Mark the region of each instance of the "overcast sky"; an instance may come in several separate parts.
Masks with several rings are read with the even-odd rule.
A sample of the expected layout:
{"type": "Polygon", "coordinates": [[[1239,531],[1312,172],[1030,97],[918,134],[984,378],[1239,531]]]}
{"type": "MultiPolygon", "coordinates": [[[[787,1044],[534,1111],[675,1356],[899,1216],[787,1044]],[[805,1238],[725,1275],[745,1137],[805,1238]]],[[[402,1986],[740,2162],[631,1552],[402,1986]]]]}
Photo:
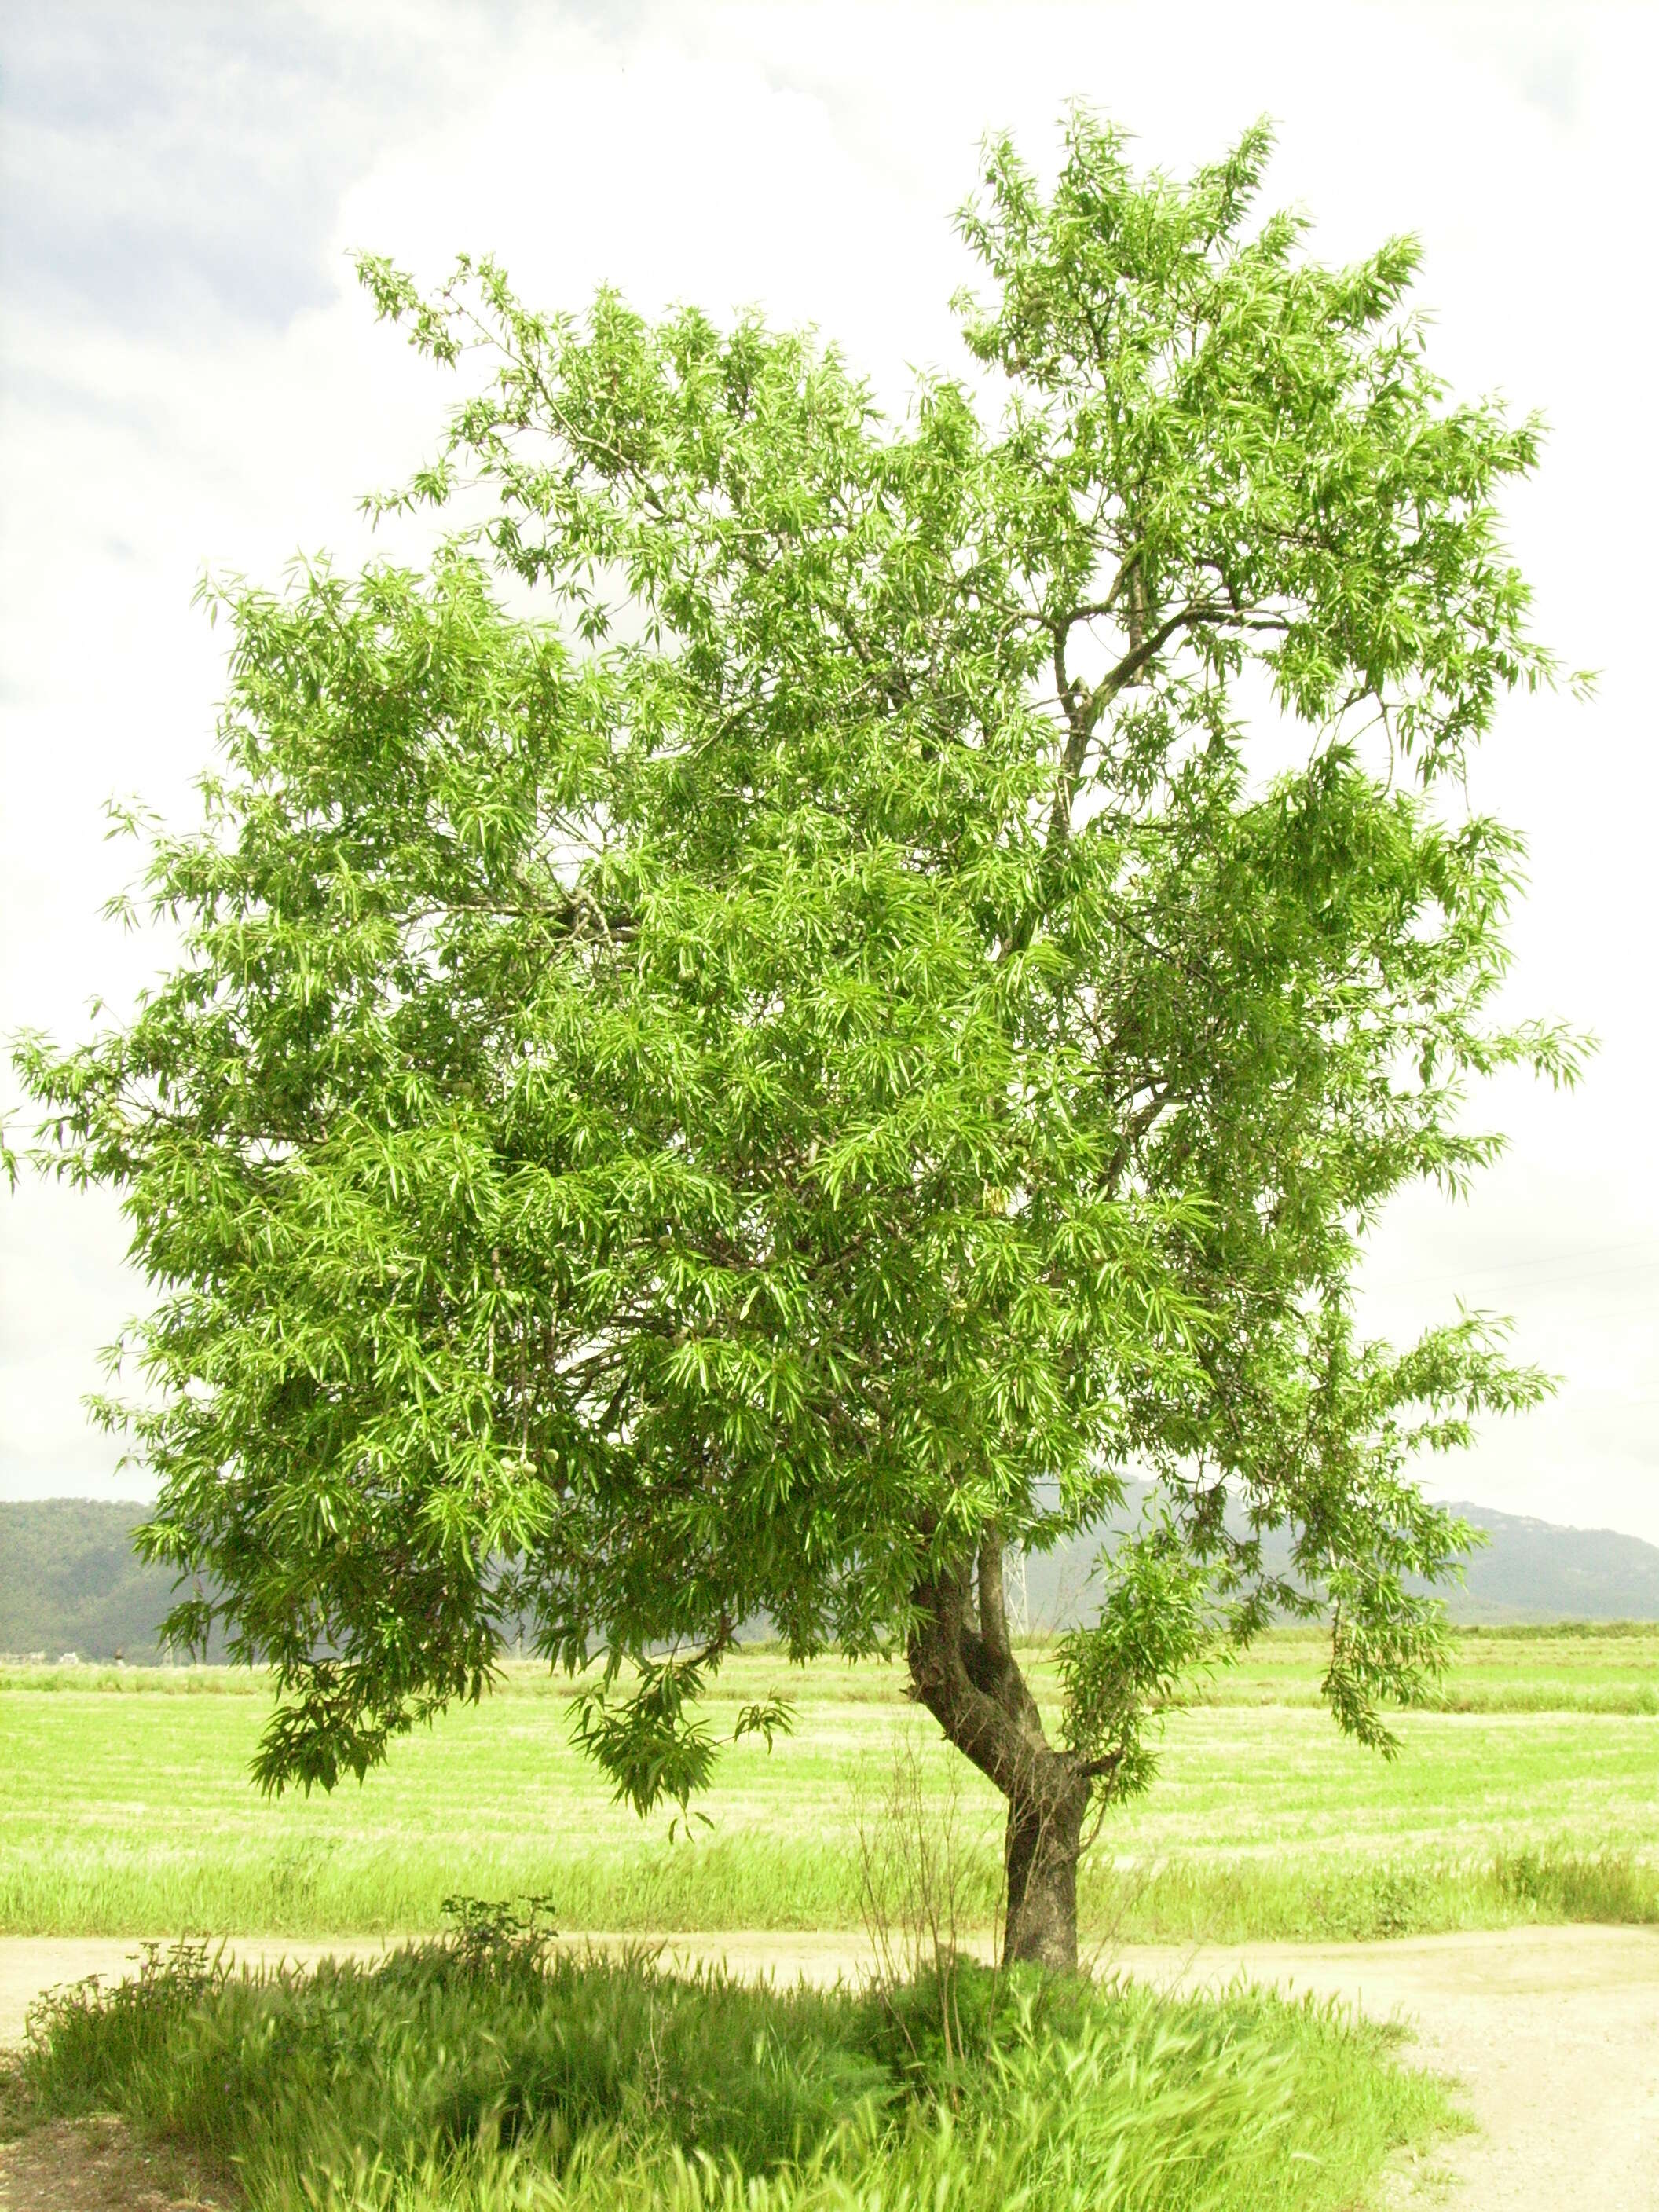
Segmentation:
{"type": "MultiPolygon", "coordinates": [[[[721,315],[746,302],[836,337],[899,407],[914,368],[960,366],[947,299],[968,271],[951,225],[986,129],[1009,126],[1039,167],[1053,167],[1061,108],[1079,96],[1137,133],[1144,161],[1179,169],[1212,156],[1263,112],[1280,133],[1268,198],[1309,210],[1322,256],[1355,256],[1402,228],[1421,234],[1438,366],[1466,395],[1496,388],[1552,425],[1543,469],[1509,507],[1510,538],[1537,588],[1537,629],[1571,664],[1600,670],[1595,702],[1512,702],[1474,771],[1472,794],[1527,835],[1533,886],[1517,923],[1510,1005],[1593,1029],[1601,1046],[1582,1089],[1562,1097],[1516,1081],[1486,1094],[1477,1117],[1510,1133],[1510,1152],[1466,1206],[1413,1194],[1389,1217],[1369,1262],[1368,1314],[1402,1334],[1468,1301],[1514,1315],[1519,1347],[1562,1377],[1553,1405],[1425,1474],[1437,1493],[1659,1540],[1659,1204],[1655,1194],[1653,591],[1652,122],[1659,14],[1644,6],[1038,5],[497,5],[364,0],[58,0],[8,9],[0,34],[0,730],[5,763],[0,842],[0,1034],[27,1024],[74,1036],[95,993],[119,1008],[161,956],[98,918],[132,872],[132,849],[103,842],[105,798],[134,792],[178,819],[211,749],[223,644],[190,603],[204,568],[274,581],[297,550],[363,556],[358,495],[401,478],[427,452],[447,392],[372,319],[346,256],[367,246],[437,276],[458,248],[495,251],[537,305],[574,307],[606,280],[648,311],[688,298],[721,315]]],[[[143,1297],[109,1202],[33,1184],[0,1206],[0,1496],[145,1494],[80,1410],[102,1345],[143,1297]]]]}

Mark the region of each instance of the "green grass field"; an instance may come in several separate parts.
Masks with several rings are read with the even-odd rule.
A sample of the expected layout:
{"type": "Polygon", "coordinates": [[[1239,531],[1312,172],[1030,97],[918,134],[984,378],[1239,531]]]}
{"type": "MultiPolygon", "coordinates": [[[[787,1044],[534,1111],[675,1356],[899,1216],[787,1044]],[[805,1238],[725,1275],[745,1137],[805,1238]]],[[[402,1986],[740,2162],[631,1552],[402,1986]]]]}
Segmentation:
{"type": "MultiPolygon", "coordinates": [[[[880,1790],[902,1732],[914,1731],[943,1817],[957,1773],[956,1814],[975,1865],[972,1908],[988,1923],[995,1911],[1000,1842],[996,1801],[902,1698],[895,1668],[825,1662],[799,1673],[764,1650],[744,1654],[722,1674],[711,1716],[775,1687],[795,1701],[794,1735],[729,1753],[690,1838],[610,1804],[605,1783],[569,1747],[568,1686],[528,1667],[512,1668],[496,1696],[397,1745],[387,1768],[328,1797],[262,1802],[246,1778],[270,1693],[264,1680],[222,1669],[15,1671],[0,1676],[0,1929],[11,1933],[164,1935],[192,1929],[300,1936],[432,1929],[447,1894],[552,1894],[566,1927],[623,1930],[857,1926],[859,1804],[880,1790]]],[[[1389,1765],[1343,1741],[1316,1704],[1320,1646],[1310,1634],[1278,1631],[1169,1728],[1162,1772],[1150,1796],[1110,1817],[1085,1872],[1082,1914],[1094,1937],[1358,1936],[1570,1917],[1659,1918],[1659,1629],[1466,1634],[1440,1710],[1398,1715],[1401,1756],[1389,1765]]]]}

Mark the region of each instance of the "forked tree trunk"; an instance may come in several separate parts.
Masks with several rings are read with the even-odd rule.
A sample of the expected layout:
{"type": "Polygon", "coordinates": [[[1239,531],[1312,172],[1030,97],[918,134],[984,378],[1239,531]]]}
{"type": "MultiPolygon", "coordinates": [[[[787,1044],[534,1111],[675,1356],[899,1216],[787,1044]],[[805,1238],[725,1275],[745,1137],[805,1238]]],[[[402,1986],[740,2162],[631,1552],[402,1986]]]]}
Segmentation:
{"type": "Polygon", "coordinates": [[[1007,1897],[1003,1957],[1071,1972],[1078,1967],[1076,1877],[1083,1826],[1096,1769],[1048,1742],[1036,1702],[1011,1650],[1004,1601],[1001,1542],[988,1535],[979,1548],[975,1608],[965,1566],[920,1587],[916,1595],[921,1620],[909,1642],[910,1694],[932,1711],[950,1741],[993,1781],[1008,1802],[1006,1856],[1007,1897]]]}

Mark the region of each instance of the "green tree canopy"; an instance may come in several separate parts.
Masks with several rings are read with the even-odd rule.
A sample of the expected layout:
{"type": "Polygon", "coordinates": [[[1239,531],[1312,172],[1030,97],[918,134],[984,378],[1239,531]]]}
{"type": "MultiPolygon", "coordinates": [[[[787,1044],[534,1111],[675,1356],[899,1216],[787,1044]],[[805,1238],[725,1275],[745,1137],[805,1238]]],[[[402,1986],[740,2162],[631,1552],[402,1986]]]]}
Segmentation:
{"type": "Polygon", "coordinates": [[[835,351],[750,317],[725,331],[690,308],[651,325],[605,292],[580,320],[530,313],[493,263],[465,261],[434,297],[382,260],[361,264],[377,307],[463,382],[436,460],[386,505],[437,516],[428,568],[306,568],[281,595],[229,586],[230,690],[201,830],[154,837],[148,886],[184,951],[132,1019],[66,1051],[27,1039],[19,1059],[58,1170],[119,1188],[157,1304],[128,1343],[152,1395],[103,1409],[161,1479],[147,1547],[216,1591],[174,1615],[187,1637],[213,1613],[283,1686],[258,1766],[269,1785],[362,1774],[411,1721],[486,1688],[508,1623],[526,1616],[550,1661],[613,1662],[580,1720],[587,1744],[641,1806],[696,1788],[714,1754],[690,1700],[744,1621],[767,1614],[790,1650],[902,1652],[914,1694],[1009,1799],[1009,1951],[1075,1960],[1074,1865],[1087,1814],[1148,1778],[1147,1719],[1202,1651],[1285,1609],[1331,1612],[1328,1699],[1345,1729],[1387,1747],[1381,1705],[1412,1694],[1440,1661],[1440,1613],[1407,1585],[1452,1572],[1468,1532],[1419,1494],[1409,1463],[1541,1388],[1467,1314],[1401,1352],[1356,1334],[1352,1287],[1362,1236],[1391,1193],[1424,1176],[1455,1188],[1495,1148],[1463,1125],[1467,1079],[1512,1062],[1570,1075],[1571,1041],[1496,1017],[1516,840],[1462,804],[1462,768],[1506,690],[1553,679],[1494,514],[1500,489],[1534,463],[1537,426],[1448,398],[1406,305],[1417,252],[1398,240],[1353,268],[1320,266],[1291,216],[1253,217],[1267,133],[1185,182],[1131,172],[1120,135],[1079,112],[1050,193],[998,142],[963,225],[987,289],[959,302],[972,373],[930,380],[893,422],[835,351]],[[1069,1641],[1059,1740],[1049,1739],[1007,1637],[1002,1558],[1099,1520],[1132,1470],[1157,1476],[1162,1511],[1115,1555],[1098,1627],[1069,1641]],[[1260,1532],[1290,1528],[1295,1572],[1264,1571],[1260,1532]]]}

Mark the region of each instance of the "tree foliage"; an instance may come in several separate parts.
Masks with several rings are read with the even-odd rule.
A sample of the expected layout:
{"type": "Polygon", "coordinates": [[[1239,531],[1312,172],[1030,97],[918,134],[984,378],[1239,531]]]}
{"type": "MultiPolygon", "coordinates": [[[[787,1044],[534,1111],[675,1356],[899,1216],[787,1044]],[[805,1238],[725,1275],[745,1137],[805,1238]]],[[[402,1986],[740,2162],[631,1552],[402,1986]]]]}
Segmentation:
{"type": "Polygon", "coordinates": [[[531,313],[487,259],[428,297],[385,261],[361,264],[377,309],[463,384],[435,460],[382,507],[435,516],[431,562],[216,591],[234,635],[221,755],[199,830],[154,838],[148,887],[185,951],[132,1019],[69,1050],[26,1040],[20,1060],[58,1170],[118,1188],[157,1303],[128,1344],[153,1395],[105,1409],[161,1480],[148,1549],[210,1582],[237,1650],[277,1663],[283,1691],[259,1768],[273,1786],[363,1771],[410,1721],[487,1686],[506,1622],[527,1614],[550,1660],[616,1662],[584,1713],[585,1740],[638,1803],[692,1792],[714,1756],[687,1700],[743,1622],[764,1612],[793,1654],[906,1647],[916,1692],[1012,1796],[1039,1752],[1101,1797],[1146,1779],[1144,1719],[1199,1651],[1284,1607],[1333,1609],[1330,1704],[1367,1741],[1439,1658],[1439,1611],[1407,1586],[1451,1572],[1468,1532],[1419,1494],[1411,1463],[1542,1387],[1468,1314],[1400,1352],[1357,1335],[1352,1292],[1361,1238],[1392,1193],[1424,1176],[1456,1190],[1496,1146],[1464,1123],[1467,1081],[1510,1063],[1571,1075],[1571,1041],[1496,1014],[1517,842],[1462,805],[1461,770],[1505,691],[1554,680],[1496,520],[1500,491],[1535,462],[1538,426],[1449,398],[1407,304],[1417,249],[1398,240],[1352,268],[1320,265],[1295,217],[1252,216],[1269,143],[1261,128],[1187,182],[1133,173],[1119,134],[1079,112],[1050,192],[998,141],[962,223],[986,289],[959,302],[972,373],[926,382],[902,422],[811,337],[683,310],[652,325],[605,292],[580,320],[531,313]],[[1109,1583],[1101,1626],[1069,1647],[1064,1742],[1048,1752],[1000,1622],[1001,1547],[1039,1547],[1108,1511],[1131,1468],[1158,1477],[1162,1518],[1109,1583]],[[1294,1573],[1264,1571],[1260,1532],[1289,1526],[1294,1573]]]}

